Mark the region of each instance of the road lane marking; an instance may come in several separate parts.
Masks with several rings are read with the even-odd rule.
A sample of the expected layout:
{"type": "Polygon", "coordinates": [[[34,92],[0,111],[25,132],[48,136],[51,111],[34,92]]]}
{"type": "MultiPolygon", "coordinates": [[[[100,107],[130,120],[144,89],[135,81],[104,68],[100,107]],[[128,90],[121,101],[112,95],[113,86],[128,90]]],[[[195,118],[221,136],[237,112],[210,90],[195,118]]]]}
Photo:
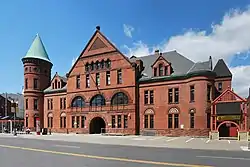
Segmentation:
{"type": "Polygon", "coordinates": [[[193,140],[195,138],[191,138],[186,141],[185,142],[187,143],[193,140]]]}
{"type": "Polygon", "coordinates": [[[55,147],[59,147],[72,148],[81,148],[79,146],[75,146],[65,145],[52,145],[55,147]]]}
{"type": "Polygon", "coordinates": [[[206,143],[209,143],[210,141],[211,140],[207,140],[206,143]]]}
{"type": "Polygon", "coordinates": [[[230,144],[230,140],[228,140],[229,145],[230,144]]]}
{"type": "Polygon", "coordinates": [[[221,159],[236,160],[245,160],[250,161],[250,158],[236,157],[225,157],[211,156],[195,156],[199,158],[204,158],[217,159],[221,159]]]}
{"type": "Polygon", "coordinates": [[[0,145],[0,147],[4,148],[17,149],[29,151],[39,152],[55,154],[60,155],[66,155],[71,156],[88,158],[95,159],[108,160],[115,161],[128,162],[146,164],[158,165],[169,166],[186,167],[214,167],[212,166],[204,165],[186,164],[176,163],[166,162],[162,162],[143,160],[130,159],[124,158],[112,157],[108,157],[91,155],[75,153],[61,152],[57,151],[53,151],[49,150],[39,149],[24,147],[15,146],[7,145],[0,145]]]}
{"type": "Polygon", "coordinates": [[[250,148],[249,150],[248,146],[241,146],[241,148],[240,146],[241,150],[246,151],[250,151],[250,148]]]}
{"type": "Polygon", "coordinates": [[[174,138],[166,140],[166,142],[172,141],[177,139],[179,138],[174,138]]]}

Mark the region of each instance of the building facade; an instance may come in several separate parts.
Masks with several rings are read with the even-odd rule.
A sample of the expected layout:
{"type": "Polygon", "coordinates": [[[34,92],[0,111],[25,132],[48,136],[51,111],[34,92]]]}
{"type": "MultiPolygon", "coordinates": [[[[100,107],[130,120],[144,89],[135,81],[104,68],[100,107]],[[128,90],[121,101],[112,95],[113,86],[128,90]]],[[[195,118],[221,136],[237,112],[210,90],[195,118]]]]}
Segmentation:
{"type": "Polygon", "coordinates": [[[51,73],[52,63],[49,58],[41,40],[39,36],[36,37],[27,54],[22,60],[24,65],[24,73],[25,89],[24,88],[26,126],[34,130],[36,117],[40,118],[42,127],[50,128],[53,132],[100,133],[146,134],[177,136],[183,135],[202,136],[207,136],[211,128],[211,121],[214,115],[211,112],[211,107],[214,100],[225,91],[231,90],[232,75],[224,61],[220,59],[213,68],[212,57],[210,57],[204,62],[193,62],[176,51],[162,53],[157,49],[154,54],[141,57],[133,56],[129,58],[125,56],[106,38],[97,26],[95,32],[73,66],[65,76],[60,76],[57,72],[51,80],[51,73]]]}

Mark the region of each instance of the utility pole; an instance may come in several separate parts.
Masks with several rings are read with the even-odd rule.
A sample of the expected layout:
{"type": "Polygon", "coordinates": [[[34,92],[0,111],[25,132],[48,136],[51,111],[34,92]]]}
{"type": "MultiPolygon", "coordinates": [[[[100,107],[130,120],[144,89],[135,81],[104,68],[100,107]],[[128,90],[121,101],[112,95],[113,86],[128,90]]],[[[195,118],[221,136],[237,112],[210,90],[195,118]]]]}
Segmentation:
{"type": "Polygon", "coordinates": [[[7,112],[8,108],[8,105],[7,92],[5,94],[5,118],[8,114],[8,110],[7,112]]]}

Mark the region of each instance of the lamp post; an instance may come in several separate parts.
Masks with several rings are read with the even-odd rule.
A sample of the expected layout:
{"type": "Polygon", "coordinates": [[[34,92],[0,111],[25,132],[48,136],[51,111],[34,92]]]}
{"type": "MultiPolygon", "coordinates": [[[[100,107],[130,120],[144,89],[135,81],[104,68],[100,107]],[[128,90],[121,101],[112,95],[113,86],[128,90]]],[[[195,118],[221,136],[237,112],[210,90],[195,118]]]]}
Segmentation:
{"type": "Polygon", "coordinates": [[[14,132],[14,136],[18,135],[17,134],[16,129],[15,119],[16,121],[16,108],[18,104],[18,102],[13,99],[11,99],[12,103],[12,107],[14,108],[14,126],[13,124],[14,132]]]}

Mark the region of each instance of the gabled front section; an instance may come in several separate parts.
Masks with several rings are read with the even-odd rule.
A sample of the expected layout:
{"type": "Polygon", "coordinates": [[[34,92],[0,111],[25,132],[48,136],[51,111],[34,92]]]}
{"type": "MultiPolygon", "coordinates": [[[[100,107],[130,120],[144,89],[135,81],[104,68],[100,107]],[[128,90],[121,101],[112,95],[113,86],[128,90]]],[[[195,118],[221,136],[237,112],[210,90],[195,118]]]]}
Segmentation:
{"type": "Polygon", "coordinates": [[[83,133],[100,133],[100,129],[96,128],[95,124],[99,124],[104,131],[108,131],[111,133],[112,131],[131,133],[134,134],[139,131],[136,125],[139,111],[136,111],[136,103],[138,91],[136,87],[137,65],[130,62],[127,57],[122,54],[100,31],[100,27],[97,27],[95,32],[88,43],[67,75],[67,115],[74,123],[69,130],[72,131],[77,131],[83,133]],[[118,131],[115,129],[119,127],[118,131]]]}
{"type": "Polygon", "coordinates": [[[225,137],[233,137],[248,141],[248,126],[247,128],[248,123],[247,104],[247,100],[241,97],[235,93],[232,89],[228,88],[219,96],[212,102],[211,111],[211,122],[210,126],[211,130],[210,134],[210,138],[215,139],[217,139],[225,137]]]}

